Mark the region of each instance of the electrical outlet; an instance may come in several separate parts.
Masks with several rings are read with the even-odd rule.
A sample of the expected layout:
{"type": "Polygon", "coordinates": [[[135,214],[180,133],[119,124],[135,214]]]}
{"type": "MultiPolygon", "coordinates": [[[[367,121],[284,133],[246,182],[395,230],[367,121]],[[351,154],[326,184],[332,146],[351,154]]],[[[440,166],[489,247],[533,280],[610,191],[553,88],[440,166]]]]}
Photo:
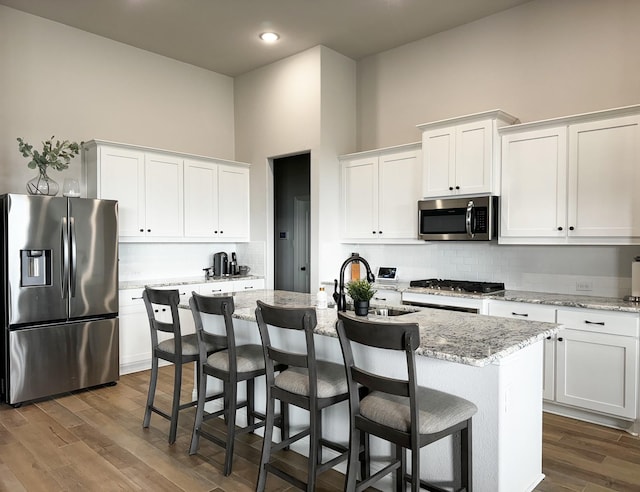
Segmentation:
{"type": "Polygon", "coordinates": [[[592,291],[593,289],[593,282],[590,280],[581,280],[577,281],[576,282],[576,291],[592,291]]]}

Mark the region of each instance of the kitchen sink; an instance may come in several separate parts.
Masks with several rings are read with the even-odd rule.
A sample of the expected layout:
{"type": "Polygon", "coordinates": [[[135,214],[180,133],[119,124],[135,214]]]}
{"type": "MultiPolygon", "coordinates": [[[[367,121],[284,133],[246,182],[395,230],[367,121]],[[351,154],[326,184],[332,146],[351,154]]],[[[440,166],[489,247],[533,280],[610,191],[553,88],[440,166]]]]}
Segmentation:
{"type": "MultiPolygon", "coordinates": [[[[370,307],[368,311],[369,315],[377,316],[382,317],[392,317],[399,316],[416,312],[421,310],[417,308],[406,306],[408,307],[398,308],[374,307],[370,307]]],[[[347,311],[354,311],[353,303],[347,303],[347,311]]],[[[330,308],[335,308],[335,303],[332,303],[327,306],[330,308]]]]}
{"type": "Polygon", "coordinates": [[[407,310],[390,308],[389,308],[369,308],[369,314],[378,316],[387,317],[399,316],[411,313],[417,311],[408,309],[407,310]]]}

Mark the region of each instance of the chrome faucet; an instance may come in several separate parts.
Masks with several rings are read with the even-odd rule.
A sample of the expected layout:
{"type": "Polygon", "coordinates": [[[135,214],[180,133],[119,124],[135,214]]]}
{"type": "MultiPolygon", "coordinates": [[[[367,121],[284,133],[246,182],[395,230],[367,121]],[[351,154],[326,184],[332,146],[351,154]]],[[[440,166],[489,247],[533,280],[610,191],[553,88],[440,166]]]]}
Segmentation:
{"type": "Polygon", "coordinates": [[[340,279],[339,284],[337,279],[334,279],[334,289],[333,298],[337,306],[337,310],[345,312],[346,310],[346,296],[344,290],[344,275],[346,267],[351,263],[357,261],[361,262],[364,264],[366,271],[366,277],[368,282],[372,283],[375,281],[375,277],[367,261],[362,257],[356,254],[353,254],[344,261],[340,269],[340,279]]]}

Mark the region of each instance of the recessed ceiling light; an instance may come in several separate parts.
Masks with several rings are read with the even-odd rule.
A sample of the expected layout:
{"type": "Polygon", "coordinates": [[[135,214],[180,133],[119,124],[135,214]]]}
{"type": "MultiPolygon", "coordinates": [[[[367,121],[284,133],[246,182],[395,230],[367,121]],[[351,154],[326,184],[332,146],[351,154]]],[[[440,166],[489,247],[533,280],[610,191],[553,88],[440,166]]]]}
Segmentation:
{"type": "Polygon", "coordinates": [[[272,43],[278,40],[280,36],[277,33],[273,32],[264,32],[259,35],[259,38],[263,41],[268,43],[272,43]]]}

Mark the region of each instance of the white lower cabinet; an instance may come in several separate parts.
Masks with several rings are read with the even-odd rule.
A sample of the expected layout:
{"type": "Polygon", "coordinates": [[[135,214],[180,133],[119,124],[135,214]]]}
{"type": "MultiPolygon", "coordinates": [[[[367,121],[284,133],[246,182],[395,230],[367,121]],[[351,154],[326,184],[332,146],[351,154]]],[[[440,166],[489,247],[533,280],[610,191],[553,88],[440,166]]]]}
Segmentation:
{"type": "Polygon", "coordinates": [[[505,301],[490,300],[488,315],[557,323],[563,325],[558,334],[545,340],[544,353],[544,377],[543,398],[550,402],[626,419],[637,418],[639,356],[638,345],[640,318],[639,314],[577,308],[559,308],[552,306],[505,301]]]}
{"type": "Polygon", "coordinates": [[[120,374],[126,374],[150,368],[151,353],[150,330],[147,315],[142,296],[143,289],[128,289],[119,291],[119,340],[120,362],[120,374]]]}
{"type": "MultiPolygon", "coordinates": [[[[556,308],[552,306],[539,305],[524,303],[505,301],[489,301],[488,315],[517,319],[556,323],[556,308]]],[[[556,356],[555,341],[554,337],[550,337],[545,338],[544,347],[543,380],[543,399],[548,400],[553,400],[555,393],[555,360],[556,356]]]]}
{"type": "Polygon", "coordinates": [[[635,420],[637,414],[638,370],[638,315],[590,310],[578,310],[558,309],[557,322],[565,326],[558,334],[556,344],[557,354],[556,402],[635,420]]]}

